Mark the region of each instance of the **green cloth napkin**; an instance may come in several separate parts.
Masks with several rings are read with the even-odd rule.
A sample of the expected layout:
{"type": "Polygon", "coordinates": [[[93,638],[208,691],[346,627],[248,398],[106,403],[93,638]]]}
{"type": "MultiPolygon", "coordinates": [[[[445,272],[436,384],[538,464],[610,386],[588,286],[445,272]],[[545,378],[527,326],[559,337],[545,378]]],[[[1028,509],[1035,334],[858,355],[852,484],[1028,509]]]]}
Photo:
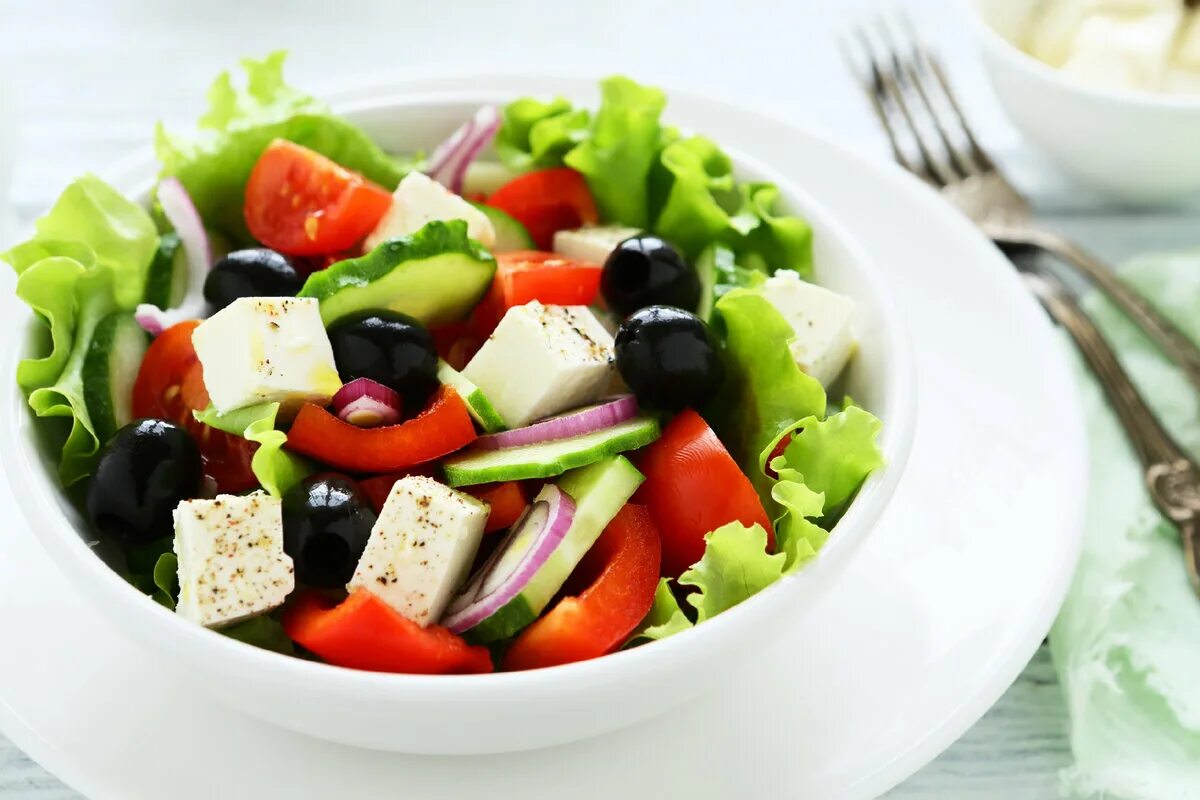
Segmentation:
{"type": "MultiPolygon", "coordinates": [[[[1091,486],[1082,558],[1062,610],[1050,634],[1051,651],[1070,713],[1070,737],[1075,763],[1061,775],[1063,793],[1070,796],[1160,800],[1200,799],[1200,605],[1187,580],[1177,533],[1154,508],[1143,486],[1141,467],[1094,379],[1079,362],[1091,449],[1091,486]]],[[[1103,298],[1093,294],[1084,303],[1163,422],[1186,450],[1200,455],[1200,397],[1133,324],[1103,298]]],[[[1123,270],[1124,276],[1193,339],[1200,342],[1200,253],[1139,258],[1123,270]]]]}

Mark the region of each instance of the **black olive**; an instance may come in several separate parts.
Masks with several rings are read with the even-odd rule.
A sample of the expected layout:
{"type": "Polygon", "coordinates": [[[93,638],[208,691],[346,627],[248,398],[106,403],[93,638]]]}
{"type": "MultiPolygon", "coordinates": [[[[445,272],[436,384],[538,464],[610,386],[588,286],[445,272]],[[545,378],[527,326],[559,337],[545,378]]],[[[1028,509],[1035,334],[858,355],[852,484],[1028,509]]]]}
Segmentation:
{"type": "Polygon", "coordinates": [[[282,501],[284,551],[293,558],[297,580],[314,587],[327,588],[343,587],[349,581],[364,550],[377,517],[356,482],[349,477],[328,471],[308,477],[287,492],[282,501]]]}
{"type": "Polygon", "coordinates": [[[676,411],[686,407],[694,407],[711,397],[721,384],[724,374],[723,366],[707,325],[695,315],[677,308],[662,306],[653,306],[636,312],[622,323],[615,336],[615,355],[618,371],[643,405],[661,410],[676,411]]]}
{"type": "Polygon", "coordinates": [[[438,385],[438,359],[433,337],[425,327],[408,315],[388,310],[369,310],[339,320],[327,329],[340,379],[347,383],[357,378],[366,377],[391,388],[404,397],[406,413],[414,413],[424,407],[426,400],[438,385]]]}
{"type": "Polygon", "coordinates": [[[172,514],[179,502],[199,496],[203,473],[201,456],[196,443],[189,433],[177,425],[158,419],[143,419],[131,423],[118,430],[104,448],[87,492],[86,508],[93,525],[101,532],[118,537],[128,545],[143,544],[173,532],[172,514]]]}
{"type": "Polygon", "coordinates": [[[304,283],[290,261],[280,253],[265,247],[233,251],[215,263],[206,278],[203,292],[206,299],[217,312],[241,297],[293,297],[301,288],[304,283]]]}
{"type": "Polygon", "coordinates": [[[623,240],[610,254],[604,264],[601,284],[603,295],[609,306],[623,316],[653,305],[665,305],[690,310],[697,308],[701,292],[699,277],[693,266],[687,263],[673,246],[658,237],[642,235],[623,240]]]}

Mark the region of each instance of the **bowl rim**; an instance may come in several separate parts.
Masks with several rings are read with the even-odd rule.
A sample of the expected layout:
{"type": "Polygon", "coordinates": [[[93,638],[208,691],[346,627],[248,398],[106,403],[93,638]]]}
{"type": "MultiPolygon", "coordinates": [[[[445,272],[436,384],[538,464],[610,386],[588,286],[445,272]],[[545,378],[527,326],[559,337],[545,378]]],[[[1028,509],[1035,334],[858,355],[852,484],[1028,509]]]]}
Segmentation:
{"type": "MultiPolygon", "coordinates": [[[[882,515],[905,469],[915,433],[917,415],[915,365],[909,335],[873,259],[817,199],[785,177],[737,148],[724,147],[737,167],[745,167],[776,182],[786,202],[801,206],[814,229],[836,241],[870,288],[882,330],[883,362],[890,365],[885,394],[888,409],[879,409],[884,428],[880,444],[888,463],[871,475],[831,533],[838,533],[813,561],[794,574],[782,578],[739,605],[682,634],[636,648],[585,661],[534,670],[473,675],[422,675],[361,671],[283,655],[239,642],[184,620],[136,590],[97,555],[57,504],[62,488],[39,475],[44,471],[32,440],[33,423],[23,394],[13,381],[10,385],[6,437],[18,446],[0,449],[0,458],[28,527],[59,569],[105,595],[104,603],[126,615],[144,617],[144,636],[245,669],[272,672],[277,680],[317,685],[331,698],[383,692],[469,701],[501,689],[565,691],[587,681],[617,678],[619,670],[663,673],[693,663],[750,615],[766,615],[789,604],[793,590],[836,573],[882,515]]],[[[450,76],[458,88],[429,91],[350,92],[330,98],[335,113],[387,112],[403,105],[426,106],[439,102],[479,102],[488,92],[473,91],[469,72],[450,76]]],[[[147,146],[103,170],[128,197],[145,193],[158,169],[147,146]]],[[[27,314],[17,314],[9,329],[20,331],[8,348],[6,375],[12,375],[26,345],[27,314]]],[[[581,73],[557,76],[525,75],[532,84],[564,83],[564,94],[573,95],[565,86],[579,81],[581,73]]],[[[663,84],[668,95],[697,96],[693,92],[663,84]]]]}
{"type": "Polygon", "coordinates": [[[984,0],[956,0],[962,15],[985,52],[1003,61],[1032,79],[1051,84],[1060,91],[1074,93],[1097,102],[1119,103],[1145,110],[1151,109],[1171,113],[1200,112],[1200,94],[1174,94],[1099,87],[1070,78],[1061,71],[1027,53],[993,27],[985,18],[980,5],[984,0]]]}

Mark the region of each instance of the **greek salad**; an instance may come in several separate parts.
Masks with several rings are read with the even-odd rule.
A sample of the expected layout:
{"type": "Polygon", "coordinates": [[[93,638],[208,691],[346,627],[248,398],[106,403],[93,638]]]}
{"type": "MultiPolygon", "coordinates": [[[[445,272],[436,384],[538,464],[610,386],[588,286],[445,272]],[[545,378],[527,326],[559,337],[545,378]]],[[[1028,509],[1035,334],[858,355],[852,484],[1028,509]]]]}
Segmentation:
{"type": "Polygon", "coordinates": [[[357,127],[283,80],[283,53],[244,62],[245,87],[223,73],[209,92],[210,107],[192,136],[156,130],[161,175],[146,207],[89,174],[69,185],[27,240],[2,255],[18,272],[17,294],[34,312],[31,352],[15,376],[45,437],[55,442],[60,480],[130,583],[187,620],[252,644],[343,667],[398,673],[460,674],[545,667],[590,659],[680,633],[737,604],[813,559],[868,474],[881,466],[880,421],[849,399],[826,400],[855,351],[855,303],[813,283],[812,229],[783,210],[774,184],[740,182],[718,144],[664,123],[664,93],[620,76],[604,80],[595,111],[559,98],[527,98],[479,110],[429,153],[389,154],[357,127]]]}

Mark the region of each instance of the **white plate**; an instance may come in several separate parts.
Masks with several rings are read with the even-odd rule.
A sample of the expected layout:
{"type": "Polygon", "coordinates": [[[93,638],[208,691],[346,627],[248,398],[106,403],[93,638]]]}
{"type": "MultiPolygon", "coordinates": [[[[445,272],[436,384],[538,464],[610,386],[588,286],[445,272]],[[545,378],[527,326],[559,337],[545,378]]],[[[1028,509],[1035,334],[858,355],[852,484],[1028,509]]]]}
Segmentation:
{"type": "MultiPolygon", "coordinates": [[[[979,718],[1016,677],[1043,638],[1065,591],[1079,549],[1086,471],[1082,416],[1061,343],[1000,254],[926,188],[891,169],[870,166],[822,139],[745,110],[672,92],[670,117],[766,161],[825,202],[884,268],[913,336],[919,371],[919,420],[909,468],[880,524],[819,608],[746,671],[742,679],[660,719],[600,738],[539,752],[463,758],[405,756],[349,749],[279,730],[212,704],[162,675],[110,629],[60,577],[26,532],[10,531],[0,552],[0,628],[8,657],[0,659],[0,730],[47,768],[92,798],[251,796],[286,789],[295,797],[627,796],[871,798],[926,764],[979,718]]],[[[507,77],[476,78],[471,87],[512,93],[579,91],[577,82],[507,77]]],[[[397,92],[440,91],[461,77],[389,83],[397,92]]],[[[14,506],[3,488],[0,509],[14,506]]],[[[356,96],[379,96],[378,86],[356,96]]]]}

